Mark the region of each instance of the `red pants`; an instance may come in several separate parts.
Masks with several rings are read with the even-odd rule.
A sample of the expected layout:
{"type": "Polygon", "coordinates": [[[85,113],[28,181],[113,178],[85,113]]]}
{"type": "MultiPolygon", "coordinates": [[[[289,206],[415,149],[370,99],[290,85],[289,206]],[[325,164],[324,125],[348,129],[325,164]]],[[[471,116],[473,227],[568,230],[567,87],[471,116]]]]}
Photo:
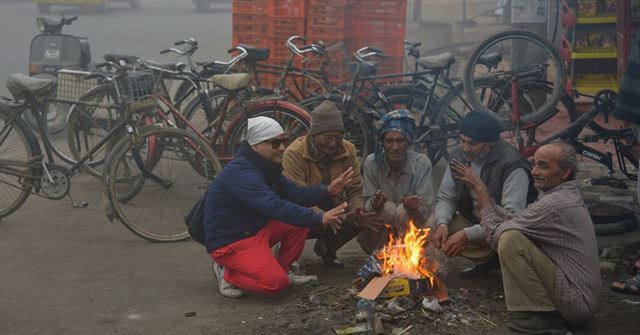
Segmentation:
{"type": "Polygon", "coordinates": [[[272,294],[284,290],[289,284],[287,273],[292,262],[299,258],[302,252],[308,232],[308,228],[303,228],[274,220],[270,220],[267,225],[254,236],[241,240],[214,250],[210,254],[213,260],[225,268],[224,280],[239,289],[260,294],[272,294]],[[278,260],[273,254],[271,247],[279,242],[281,243],[278,260]]]}

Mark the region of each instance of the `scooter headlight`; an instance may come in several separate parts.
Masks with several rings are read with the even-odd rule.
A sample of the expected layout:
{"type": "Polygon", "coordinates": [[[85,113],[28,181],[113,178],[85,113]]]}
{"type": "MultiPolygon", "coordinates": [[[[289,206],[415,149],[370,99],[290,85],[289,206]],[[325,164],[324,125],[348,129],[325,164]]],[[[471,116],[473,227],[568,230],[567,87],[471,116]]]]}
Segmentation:
{"type": "Polygon", "coordinates": [[[37,20],[37,27],[39,31],[44,32],[45,32],[45,21],[43,17],[37,17],[36,22],[37,20]]]}

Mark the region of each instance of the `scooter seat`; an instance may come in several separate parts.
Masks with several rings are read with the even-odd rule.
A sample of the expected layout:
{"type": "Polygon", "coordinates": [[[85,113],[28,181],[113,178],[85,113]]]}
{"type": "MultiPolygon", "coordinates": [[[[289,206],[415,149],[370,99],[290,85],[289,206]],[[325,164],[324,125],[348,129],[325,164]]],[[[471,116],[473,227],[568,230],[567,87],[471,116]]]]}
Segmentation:
{"type": "Polygon", "coordinates": [[[121,54],[109,53],[104,55],[104,60],[108,62],[119,63],[120,59],[121,60],[128,64],[132,64],[137,62],[139,58],[139,57],[131,55],[121,54]]]}
{"type": "Polygon", "coordinates": [[[439,55],[423,57],[417,59],[417,64],[422,67],[426,69],[434,69],[432,70],[440,69],[444,69],[450,67],[455,61],[454,56],[448,52],[439,55]]]}
{"type": "Polygon", "coordinates": [[[49,79],[39,79],[20,74],[12,74],[6,82],[6,87],[16,99],[23,99],[30,95],[37,97],[49,96],[55,87],[55,83],[49,79]]]}
{"type": "Polygon", "coordinates": [[[497,68],[498,65],[503,59],[502,55],[496,52],[492,53],[490,53],[485,55],[481,55],[478,60],[478,63],[484,65],[489,68],[497,68]]]}
{"type": "Polygon", "coordinates": [[[262,61],[266,61],[269,57],[270,53],[270,49],[268,48],[261,48],[248,45],[240,44],[239,46],[247,50],[247,55],[245,58],[246,61],[255,61],[253,62],[262,61]]]}
{"type": "Polygon", "coordinates": [[[250,82],[250,75],[245,73],[241,73],[237,74],[225,74],[215,75],[211,78],[211,82],[220,87],[226,90],[232,91],[236,91],[241,90],[249,86],[250,82]]]}

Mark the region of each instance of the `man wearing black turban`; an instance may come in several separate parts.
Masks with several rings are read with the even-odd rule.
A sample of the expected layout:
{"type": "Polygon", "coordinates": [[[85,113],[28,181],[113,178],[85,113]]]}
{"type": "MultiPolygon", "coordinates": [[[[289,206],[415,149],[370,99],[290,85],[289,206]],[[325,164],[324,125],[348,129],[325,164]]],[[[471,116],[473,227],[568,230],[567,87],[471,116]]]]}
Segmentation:
{"type": "MultiPolygon", "coordinates": [[[[533,202],[537,195],[530,172],[530,165],[522,155],[512,146],[500,138],[501,126],[494,116],[485,111],[474,111],[465,115],[459,122],[460,134],[460,145],[453,149],[451,159],[470,166],[488,187],[489,191],[495,202],[505,209],[515,212],[524,209],[528,203],[533,202]]],[[[500,266],[497,257],[484,238],[479,224],[480,214],[477,208],[476,195],[463,183],[455,179],[449,166],[445,172],[437,197],[435,209],[435,225],[432,237],[436,247],[441,248],[448,257],[462,256],[476,262],[476,266],[463,270],[462,276],[472,276],[500,266]]]]}

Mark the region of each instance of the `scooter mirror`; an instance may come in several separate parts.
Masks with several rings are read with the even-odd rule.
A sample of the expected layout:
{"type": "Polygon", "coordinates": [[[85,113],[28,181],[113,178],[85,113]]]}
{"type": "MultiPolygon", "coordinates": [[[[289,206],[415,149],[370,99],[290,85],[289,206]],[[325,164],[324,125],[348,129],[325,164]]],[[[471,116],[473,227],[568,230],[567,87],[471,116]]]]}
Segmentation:
{"type": "Polygon", "coordinates": [[[38,30],[44,33],[45,31],[45,27],[46,27],[44,18],[42,17],[37,17],[36,22],[37,20],[37,26],[38,30]]]}

